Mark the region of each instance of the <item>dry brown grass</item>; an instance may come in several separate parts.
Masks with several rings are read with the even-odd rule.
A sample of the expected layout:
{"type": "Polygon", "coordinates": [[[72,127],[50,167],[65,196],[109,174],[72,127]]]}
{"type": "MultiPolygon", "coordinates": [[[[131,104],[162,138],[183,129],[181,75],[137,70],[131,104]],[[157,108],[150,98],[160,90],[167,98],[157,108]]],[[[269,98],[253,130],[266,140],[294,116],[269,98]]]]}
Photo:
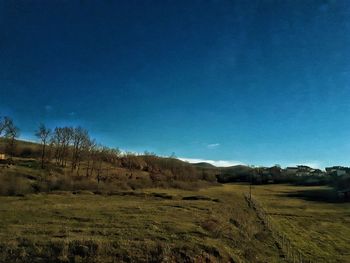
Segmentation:
{"type": "Polygon", "coordinates": [[[256,234],[264,236],[265,230],[257,221],[255,213],[249,210],[242,196],[223,186],[190,191],[175,189],[162,189],[156,188],[139,191],[118,192],[112,195],[94,195],[90,192],[79,191],[75,194],[57,191],[52,194],[39,194],[22,197],[0,197],[0,261],[15,259],[26,262],[35,259],[45,262],[154,262],[279,262],[279,255],[271,237],[267,234],[263,240],[254,237],[254,233],[247,233],[243,220],[257,225],[256,234]],[[182,200],[189,196],[200,196],[205,198],[194,200],[182,200]],[[241,222],[236,225],[234,219],[241,222]]]}

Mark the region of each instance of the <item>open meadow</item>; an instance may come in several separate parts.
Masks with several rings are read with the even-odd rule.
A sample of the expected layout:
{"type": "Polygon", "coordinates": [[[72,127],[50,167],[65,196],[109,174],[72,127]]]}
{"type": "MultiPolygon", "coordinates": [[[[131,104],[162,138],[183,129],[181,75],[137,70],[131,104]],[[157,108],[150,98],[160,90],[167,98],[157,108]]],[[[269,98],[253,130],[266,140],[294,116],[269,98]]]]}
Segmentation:
{"type": "MultiPolygon", "coordinates": [[[[315,262],[350,262],[350,202],[340,202],[332,188],[321,186],[303,186],[281,185],[262,185],[252,187],[252,194],[265,209],[272,220],[273,227],[288,237],[294,247],[301,251],[302,253],[315,262]]],[[[249,192],[249,185],[238,184],[236,185],[230,185],[232,191],[237,192],[249,192]]]]}
{"type": "MultiPolygon", "coordinates": [[[[221,184],[210,181],[176,181],[164,176],[156,177],[147,171],[117,167],[109,169],[108,180],[97,182],[96,177],[72,176],[68,168],[52,166],[49,171],[40,168],[40,164],[34,159],[16,158],[16,164],[0,170],[0,221],[0,262],[191,262],[277,262],[286,261],[286,253],[253,208],[249,206],[244,194],[249,192],[249,185],[245,183],[235,183],[221,184]]],[[[271,220],[273,228],[287,237],[292,246],[313,262],[350,262],[350,202],[341,203],[333,188],[322,186],[300,186],[281,184],[252,185],[252,196],[265,210],[271,220]]],[[[217,170],[207,170],[206,174],[199,167],[199,175],[208,179],[217,170]]],[[[195,170],[182,167],[195,174],[195,170]]],[[[175,172],[182,171],[177,165],[175,172]]]]}
{"type": "Polygon", "coordinates": [[[224,185],[193,191],[166,189],[149,189],[138,191],[115,192],[108,195],[98,195],[88,191],[72,192],[53,192],[49,194],[31,194],[20,197],[0,197],[0,262],[7,262],[135,262],[279,262],[283,260],[271,235],[259,221],[254,211],[249,208],[240,191],[236,191],[236,185],[224,185]]]}

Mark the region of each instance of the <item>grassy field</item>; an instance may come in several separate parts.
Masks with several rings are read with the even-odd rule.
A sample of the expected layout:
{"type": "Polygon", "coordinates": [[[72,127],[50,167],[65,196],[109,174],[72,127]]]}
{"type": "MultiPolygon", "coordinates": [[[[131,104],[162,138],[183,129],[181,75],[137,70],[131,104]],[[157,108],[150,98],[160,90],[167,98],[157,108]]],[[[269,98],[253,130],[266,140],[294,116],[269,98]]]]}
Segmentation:
{"type": "MultiPolygon", "coordinates": [[[[242,194],[248,191],[248,186],[241,184],[227,184],[194,191],[167,189],[148,189],[137,191],[116,192],[111,195],[97,195],[87,191],[75,192],[58,192],[47,194],[33,194],[22,197],[0,197],[0,262],[48,262],[206,262],[273,262],[282,262],[281,252],[276,245],[271,235],[263,226],[253,210],[249,208],[242,194]]],[[[287,234],[294,245],[317,262],[350,262],[350,203],[336,203],[327,187],[306,187],[282,185],[266,185],[253,187],[253,194],[269,213],[278,229],[287,234]]]]}
{"type": "Polygon", "coordinates": [[[43,262],[186,262],[281,262],[280,253],[271,236],[263,227],[253,211],[247,205],[241,194],[234,191],[235,186],[227,185],[207,188],[197,191],[151,189],[135,192],[117,192],[113,195],[95,195],[90,192],[82,192],[74,194],[69,192],[58,192],[54,194],[33,194],[22,197],[0,197],[0,261],[5,262],[21,261],[43,262]]]}
{"type": "MultiPolygon", "coordinates": [[[[350,262],[350,203],[339,203],[332,189],[318,186],[310,187],[283,185],[263,185],[261,186],[253,186],[252,193],[268,212],[279,231],[283,232],[287,235],[295,247],[299,248],[303,253],[311,258],[316,262],[350,262]]],[[[231,185],[232,191],[239,192],[248,191],[248,186],[244,185],[231,185]]]]}

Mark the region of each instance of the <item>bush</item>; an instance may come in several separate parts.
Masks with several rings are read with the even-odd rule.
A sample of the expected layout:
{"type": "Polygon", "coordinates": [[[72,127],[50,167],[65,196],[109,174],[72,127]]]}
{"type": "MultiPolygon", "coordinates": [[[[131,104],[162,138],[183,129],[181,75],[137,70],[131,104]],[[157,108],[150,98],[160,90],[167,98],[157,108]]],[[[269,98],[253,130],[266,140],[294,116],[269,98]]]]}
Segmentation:
{"type": "Polygon", "coordinates": [[[73,190],[73,184],[72,179],[67,176],[63,176],[65,175],[58,177],[53,177],[49,178],[46,182],[48,186],[48,191],[61,190],[73,190]]]}
{"type": "Polygon", "coordinates": [[[29,158],[29,157],[33,156],[33,152],[31,148],[29,147],[25,147],[19,151],[19,157],[25,158],[29,158]]]}
{"type": "Polygon", "coordinates": [[[154,186],[151,180],[147,178],[140,178],[142,179],[134,180],[129,180],[128,179],[127,184],[132,190],[146,188],[154,186]]]}
{"type": "Polygon", "coordinates": [[[31,193],[34,191],[29,182],[29,181],[22,177],[21,177],[14,175],[1,175],[0,178],[0,194],[3,195],[15,196],[29,194],[27,193],[31,193]]]}

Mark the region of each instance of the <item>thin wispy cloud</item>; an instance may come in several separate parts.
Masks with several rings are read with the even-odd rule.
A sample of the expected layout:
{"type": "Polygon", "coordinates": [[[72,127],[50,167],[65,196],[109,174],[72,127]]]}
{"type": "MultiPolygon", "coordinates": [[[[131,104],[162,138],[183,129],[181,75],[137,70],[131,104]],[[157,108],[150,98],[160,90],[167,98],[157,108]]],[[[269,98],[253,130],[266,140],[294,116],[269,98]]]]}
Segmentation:
{"type": "Polygon", "coordinates": [[[241,165],[245,164],[239,161],[231,160],[213,160],[194,158],[177,158],[183,161],[185,161],[191,163],[196,163],[205,162],[213,165],[219,167],[227,167],[237,165],[241,165]]]}
{"type": "Polygon", "coordinates": [[[211,149],[219,147],[221,145],[218,143],[212,143],[214,144],[209,144],[208,143],[207,148],[211,149]]]}

